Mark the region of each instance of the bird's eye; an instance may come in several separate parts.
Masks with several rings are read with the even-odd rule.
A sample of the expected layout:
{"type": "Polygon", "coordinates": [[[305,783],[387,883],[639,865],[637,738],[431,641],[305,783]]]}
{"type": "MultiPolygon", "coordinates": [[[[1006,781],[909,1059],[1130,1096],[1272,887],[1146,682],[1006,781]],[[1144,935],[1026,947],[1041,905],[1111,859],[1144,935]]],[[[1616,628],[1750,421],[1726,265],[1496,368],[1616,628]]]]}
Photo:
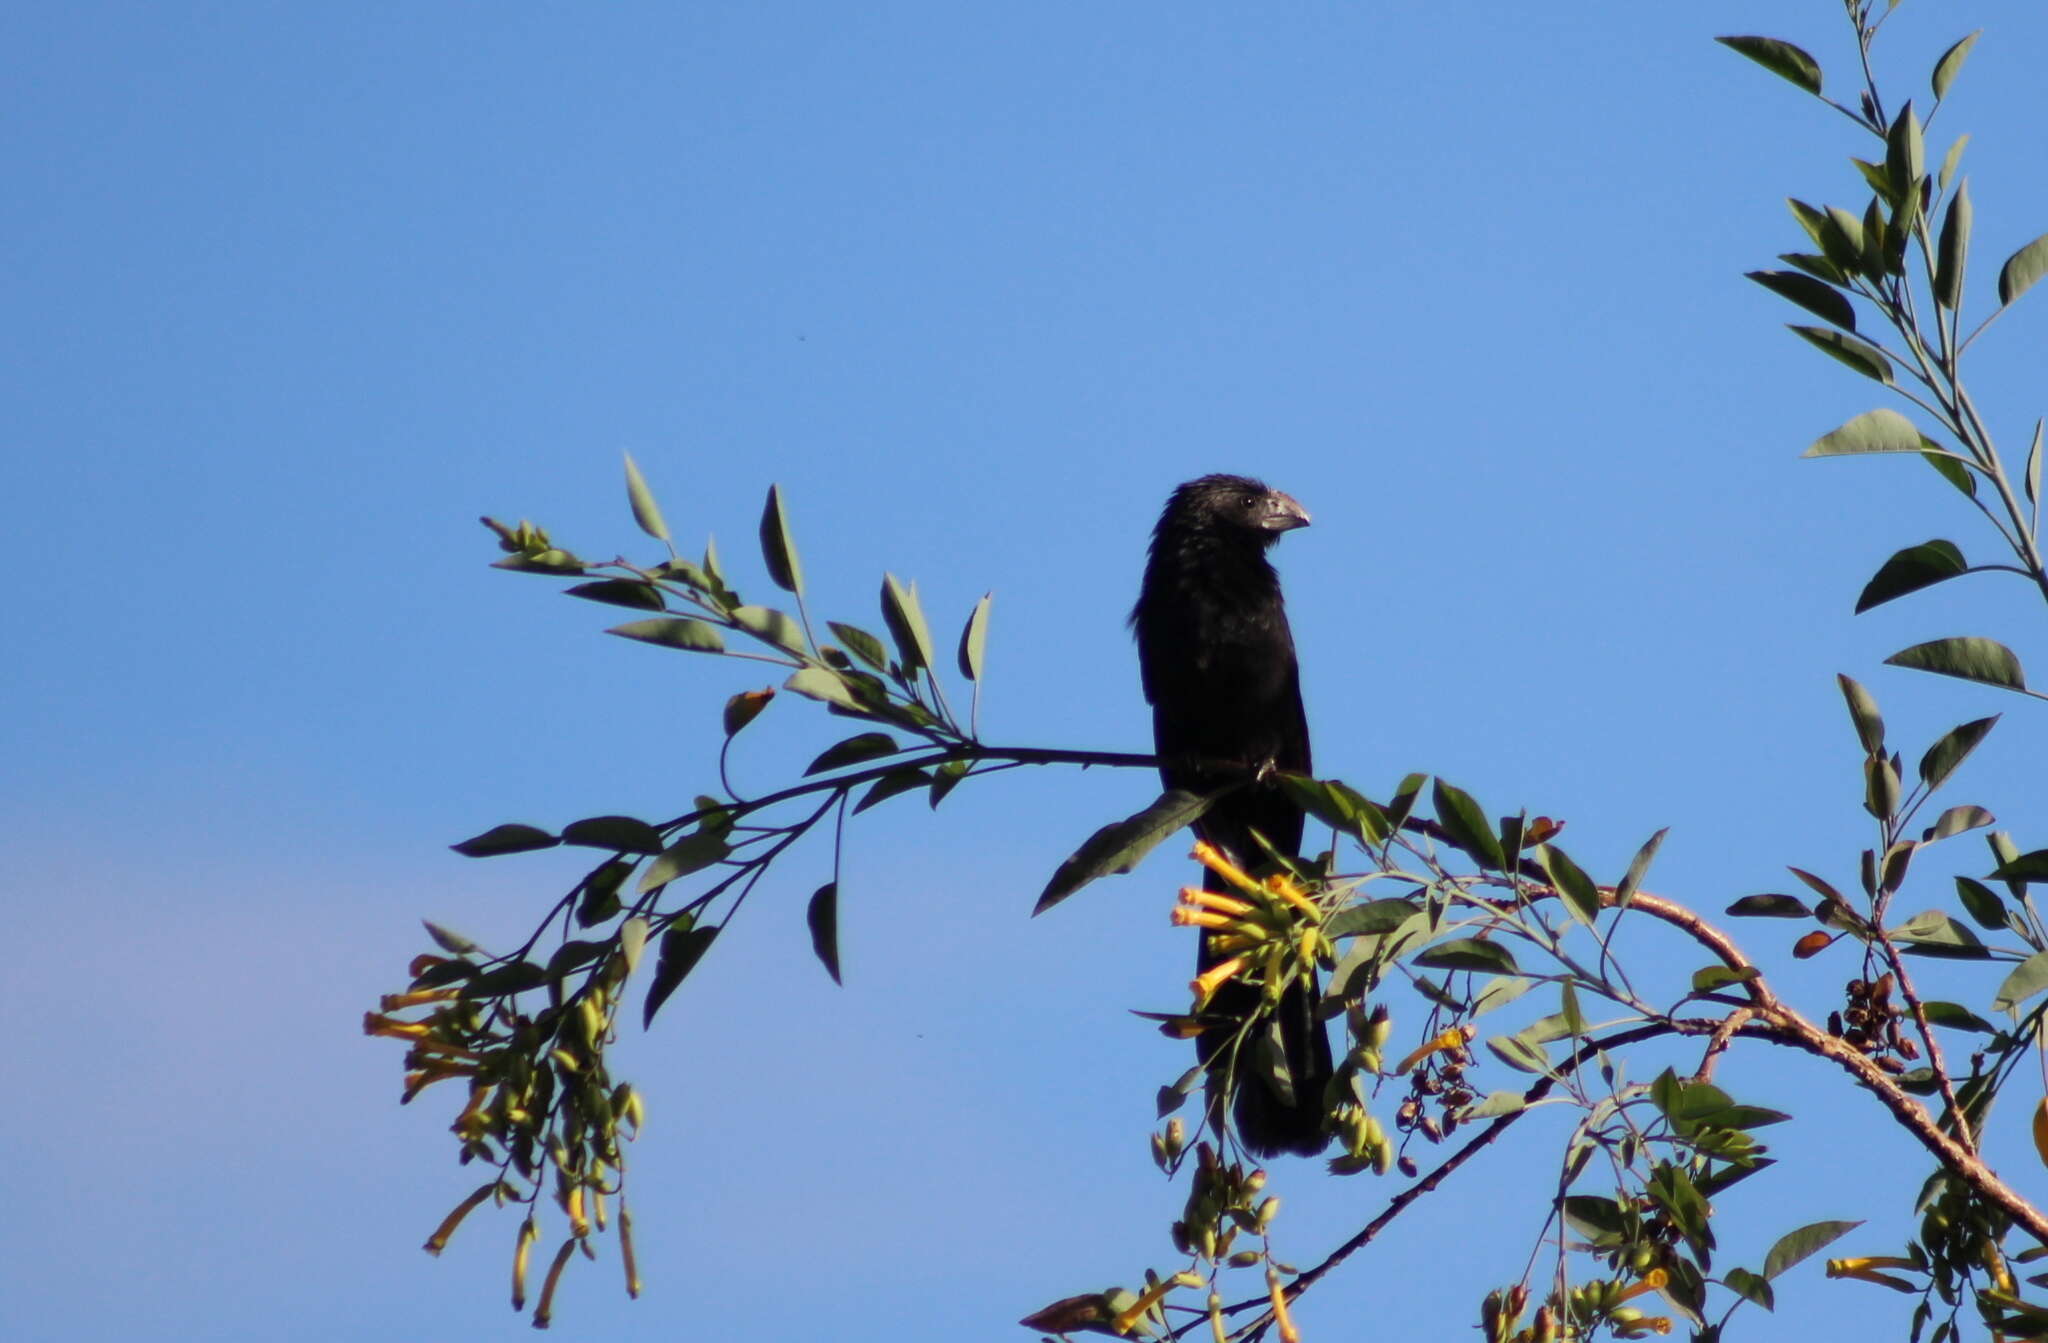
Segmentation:
{"type": "Polygon", "coordinates": [[[1255,509],[1258,504],[1258,500],[1256,496],[1250,495],[1245,495],[1242,499],[1242,503],[1246,509],[1255,509]]]}

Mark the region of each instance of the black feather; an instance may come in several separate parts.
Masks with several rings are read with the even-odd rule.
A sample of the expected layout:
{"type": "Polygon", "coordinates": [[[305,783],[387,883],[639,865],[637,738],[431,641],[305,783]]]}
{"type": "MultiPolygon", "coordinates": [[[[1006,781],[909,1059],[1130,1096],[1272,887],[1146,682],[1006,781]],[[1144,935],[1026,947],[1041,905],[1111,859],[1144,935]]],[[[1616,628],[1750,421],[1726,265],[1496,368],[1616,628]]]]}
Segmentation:
{"type": "MultiPolygon", "coordinates": [[[[1207,793],[1270,769],[1305,773],[1311,770],[1310,742],[1299,687],[1298,666],[1279,581],[1265,554],[1283,532],[1308,524],[1308,515],[1292,498],[1247,477],[1211,474],[1182,485],[1170,497],[1154,534],[1139,599],[1132,615],[1146,697],[1153,707],[1155,744],[1165,785],[1207,793]]],[[[1212,1105],[1219,1097],[1226,1070],[1236,1073],[1235,1122],[1240,1139],[1253,1154],[1318,1153],[1325,1145],[1323,1092],[1333,1070],[1328,1039],[1315,1013],[1320,988],[1312,981],[1288,989],[1274,1017],[1277,1060],[1256,1047],[1239,1052],[1233,1068],[1211,1071],[1212,1105]]],[[[1253,869],[1265,858],[1254,832],[1283,854],[1298,854],[1305,816],[1280,789],[1255,778],[1219,800],[1194,826],[1198,835],[1253,869]]],[[[1198,1053],[1205,1063],[1226,1047],[1258,1003],[1257,992],[1233,980],[1221,988],[1204,1011],[1216,1023],[1198,1038],[1198,1053]]],[[[1214,963],[1204,937],[1199,965],[1214,963]]],[[[1224,884],[1211,873],[1204,884],[1217,890],[1224,884]]]]}

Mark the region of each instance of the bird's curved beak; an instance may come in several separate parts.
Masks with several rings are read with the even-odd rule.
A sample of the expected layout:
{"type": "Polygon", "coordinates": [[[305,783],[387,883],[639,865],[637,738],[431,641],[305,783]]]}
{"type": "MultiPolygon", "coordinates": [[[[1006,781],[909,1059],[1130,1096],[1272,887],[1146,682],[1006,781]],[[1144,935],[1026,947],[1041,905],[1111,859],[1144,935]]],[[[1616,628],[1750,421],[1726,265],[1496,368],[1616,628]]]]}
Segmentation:
{"type": "Polygon", "coordinates": [[[1268,497],[1266,509],[1261,522],[1266,530],[1277,533],[1309,526],[1311,521],[1309,513],[1300,503],[1291,496],[1279,491],[1270,491],[1268,497]]]}

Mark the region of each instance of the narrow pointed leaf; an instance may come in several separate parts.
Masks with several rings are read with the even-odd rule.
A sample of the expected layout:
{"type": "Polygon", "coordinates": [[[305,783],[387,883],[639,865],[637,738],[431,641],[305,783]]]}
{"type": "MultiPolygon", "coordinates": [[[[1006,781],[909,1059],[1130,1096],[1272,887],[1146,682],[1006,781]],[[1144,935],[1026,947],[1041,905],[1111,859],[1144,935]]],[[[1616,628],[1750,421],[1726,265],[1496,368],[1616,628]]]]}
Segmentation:
{"type": "Polygon", "coordinates": [[[2042,235],[2019,250],[2002,266],[1998,287],[2001,306],[2009,305],[2035,284],[2048,270],[2048,235],[2042,235]]]}
{"type": "Polygon", "coordinates": [[[555,847],[560,841],[555,835],[533,826],[513,823],[500,825],[449,847],[466,857],[488,857],[555,847]]]}
{"type": "Polygon", "coordinates": [[[1483,810],[1468,793],[1440,779],[1434,783],[1433,794],[1438,821],[1453,842],[1482,866],[1495,870],[1504,869],[1506,862],[1504,851],[1483,810]]]}
{"type": "Polygon", "coordinates": [[[1940,639],[1912,646],[1885,659],[1887,664],[1917,669],[2020,691],[2026,690],[2024,674],[2017,656],[2002,644],[1984,637],[1963,636],[1940,639]]]}
{"type": "Polygon", "coordinates": [[[902,793],[929,785],[933,778],[925,769],[907,768],[889,773],[876,780],[852,810],[856,815],[902,793]]]}
{"type": "Polygon", "coordinates": [[[1823,1221],[1804,1226],[1781,1237],[1767,1254],[1763,1272],[1765,1278],[1774,1279],[1806,1258],[1862,1224],[1858,1221],[1823,1221]]]}
{"type": "Polygon", "coordinates": [[[819,667],[808,667],[798,671],[785,681],[783,688],[842,709],[857,713],[866,712],[840,675],[828,669],[819,667]]]}
{"type": "Polygon", "coordinates": [[[1880,408],[1856,417],[1813,443],[1803,455],[1809,457],[1880,452],[1913,452],[1922,450],[1922,437],[1905,416],[1889,408],[1880,408]]]}
{"type": "Polygon", "coordinates": [[[1744,917],[1804,918],[1811,917],[1812,911],[1805,903],[1790,895],[1771,893],[1742,897],[1729,905],[1726,911],[1729,916],[1744,917]]]}
{"type": "Polygon", "coordinates": [[[804,771],[807,776],[894,754],[903,748],[891,737],[883,732],[865,732],[840,741],[819,754],[804,771]]]}
{"type": "Polygon", "coordinates": [[[656,966],[643,1009],[643,1027],[650,1025],[657,1012],[700,960],[718,934],[717,927],[674,926],[663,935],[656,966]]]}
{"type": "Polygon", "coordinates": [[[786,613],[778,609],[752,605],[742,605],[733,609],[730,614],[735,624],[750,634],[779,648],[799,653],[804,648],[804,638],[800,625],[786,613]]]}
{"type": "Polygon", "coordinates": [[[802,592],[802,572],[796,549],[788,525],[778,485],[771,485],[759,527],[759,534],[766,568],[771,579],[778,587],[800,596],[802,592]]]}
{"type": "Polygon", "coordinates": [[[2037,425],[2025,466],[2023,486],[2027,500],[2038,508],[2040,497],[2043,451],[2043,435],[2044,425],[2048,425],[2048,420],[2037,419],[2037,425]]]}
{"type": "Polygon", "coordinates": [[[631,510],[637,525],[648,535],[665,543],[669,541],[670,535],[655,499],[630,454],[624,456],[625,472],[631,510]]]}
{"type": "Polygon", "coordinates": [[[1972,919],[1982,927],[1997,932],[2008,930],[2008,912],[2004,903],[1995,892],[1980,882],[1968,877],[1960,876],[1955,878],[1959,900],[1972,919]]]}
{"type": "Polygon", "coordinates": [[[1961,460],[1943,451],[1922,451],[1922,458],[1956,489],[1966,497],[1973,499],[1977,496],[1975,479],[1970,470],[1961,460]]]}
{"type": "Polygon", "coordinates": [[[1990,875],[1994,879],[2007,882],[2021,882],[2048,881],[2048,848],[2015,856],[2001,863],[1990,875]]]}
{"type": "Polygon", "coordinates": [[[2048,952],[2036,952],[2023,961],[2009,973],[1995,994],[1990,1005],[1995,1011],[2010,1011],[2048,988],[2048,952]]]}
{"type": "Polygon", "coordinates": [[[874,635],[859,627],[839,622],[827,621],[828,627],[854,657],[878,671],[886,672],[889,666],[889,660],[885,645],[874,635]]]}
{"type": "Polygon", "coordinates": [[[632,608],[655,610],[665,609],[665,603],[660,591],[650,583],[635,579],[611,579],[578,584],[565,590],[566,594],[588,600],[632,608]]]}
{"type": "Polygon", "coordinates": [[[1977,30],[1953,44],[1939,59],[1933,69],[1930,82],[1935,98],[1939,100],[1945,97],[1950,86],[1964,64],[1982,30],[1977,30]]]}
{"type": "Polygon", "coordinates": [[[1191,823],[1207,809],[1213,798],[1179,789],[1169,789],[1144,810],[1099,829],[1062,863],[1046,886],[1033,909],[1034,916],[1052,907],[1098,877],[1128,872],[1157,845],[1191,823]]]}
{"type": "Polygon", "coordinates": [[[646,855],[658,854],[664,849],[664,842],[659,832],[651,825],[635,818],[612,815],[579,820],[564,828],[561,838],[563,843],[646,855]]]}
{"type": "Polygon", "coordinates": [[[719,653],[724,651],[724,638],[717,628],[702,621],[688,618],[673,617],[638,621],[609,629],[607,633],[661,646],[688,651],[719,653]]]}
{"type": "Polygon", "coordinates": [[[1887,385],[1893,383],[1893,371],[1889,360],[1872,345],[1838,331],[1793,324],[1790,329],[1813,345],[1853,370],[1887,385]]]}
{"type": "Polygon", "coordinates": [[[478,944],[462,935],[430,921],[422,920],[423,925],[437,945],[454,955],[465,956],[480,950],[478,944]]]}
{"type": "Polygon", "coordinates": [[[698,830],[690,833],[655,857],[643,872],[638,885],[639,892],[644,893],[712,865],[729,854],[729,847],[724,832],[715,830],[698,830]]]}
{"type": "Polygon", "coordinates": [[[1763,36],[1744,35],[1740,36],[1719,36],[1715,40],[1810,93],[1818,95],[1822,87],[1822,72],[1814,58],[1804,50],[1788,42],[1763,36]]]}
{"type": "Polygon", "coordinates": [[[1996,823],[1993,814],[1980,806],[1965,804],[1946,809],[1926,833],[1925,839],[1928,843],[1996,823]]]}
{"type": "Polygon", "coordinates": [[[1601,908],[1601,895],[1594,882],[1563,850],[1547,844],[1540,847],[1538,857],[1569,911],[1581,923],[1591,927],[1597,919],[1601,908]]]}
{"type": "Polygon", "coordinates": [[[904,586],[891,574],[886,574],[881,591],[881,602],[884,619],[896,643],[903,669],[908,673],[934,665],[931,640],[914,585],[904,586]]]}
{"type": "Polygon", "coordinates": [[[1937,246],[1937,262],[1933,293],[1939,305],[1953,310],[1960,307],[1967,264],[1968,247],[1973,223],[1973,212],[1966,178],[1959,184],[1944,213],[1937,246]]]}
{"type": "Polygon", "coordinates": [[[1425,968],[1474,971],[1495,974],[1516,974],[1518,967],[1512,954],[1504,945],[1488,940],[1461,938],[1447,941],[1424,950],[1413,958],[1412,964],[1425,968]]]}
{"type": "Polygon", "coordinates": [[[773,699],[776,692],[772,688],[759,690],[739,692],[728,699],[722,714],[722,727],[727,736],[734,736],[758,717],[773,699]]]}
{"type": "Polygon", "coordinates": [[[1746,273],[1746,277],[1786,299],[1844,329],[1853,331],[1857,325],[1854,307],[1846,297],[1833,287],[1807,275],[1792,271],[1759,270],[1746,273]]]}
{"type": "Polygon", "coordinates": [[[1970,139],[1969,134],[1963,134],[1952,144],[1944,158],[1943,164],[1938,176],[1937,191],[1946,191],[1970,139]]]}
{"type": "Polygon", "coordinates": [[[1911,202],[1924,171],[1924,142],[1923,127],[1909,99],[1896,116],[1888,132],[1885,169],[1896,199],[1911,202]]]}
{"type": "Polygon", "coordinates": [[[1937,539],[1897,551],[1875,574],[1859,596],[1854,611],[1859,614],[1890,600],[1966,573],[1968,565],[1959,549],[1946,539],[1937,539]]]}
{"type": "Polygon", "coordinates": [[[842,982],[838,944],[837,882],[828,882],[813,893],[807,909],[807,922],[814,952],[836,985],[842,982]]]}
{"type": "Polygon", "coordinates": [[[1930,791],[1941,786],[1984,738],[1999,719],[1999,714],[1963,724],[1949,731],[1926,752],[1919,765],[1920,777],[1930,791]]]}
{"type": "Polygon", "coordinates": [[[1883,752],[1885,744],[1885,726],[1876,702],[1865,687],[1845,674],[1838,674],[1838,684],[1850,714],[1861,745],[1867,754],[1877,755],[1883,752]]]}
{"type": "Polygon", "coordinates": [[[979,681],[984,660],[987,634],[987,621],[993,593],[986,593],[975,605],[963,630],[957,652],[957,663],[962,676],[971,681],[979,681]]]}
{"type": "Polygon", "coordinates": [[[1768,1280],[1749,1270],[1737,1267],[1729,1269],[1723,1276],[1723,1282],[1730,1290],[1767,1310],[1774,1310],[1774,1292],[1768,1280]]]}
{"type": "Polygon", "coordinates": [[[1615,888],[1612,902],[1618,907],[1625,907],[1640,885],[1669,831],[1669,826],[1659,830],[1638,850],[1622,880],[1615,888]]]}

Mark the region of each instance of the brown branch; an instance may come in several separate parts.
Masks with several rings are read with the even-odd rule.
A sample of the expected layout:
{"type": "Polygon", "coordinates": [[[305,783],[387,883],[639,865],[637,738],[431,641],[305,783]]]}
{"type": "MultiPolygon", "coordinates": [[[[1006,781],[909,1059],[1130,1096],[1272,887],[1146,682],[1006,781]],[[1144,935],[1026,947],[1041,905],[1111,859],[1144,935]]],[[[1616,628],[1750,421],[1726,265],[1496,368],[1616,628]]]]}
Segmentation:
{"type": "Polygon", "coordinates": [[[1928,1022],[1922,1002],[1914,988],[1911,978],[1896,947],[1881,927],[1875,927],[1875,936],[1894,975],[1900,992],[1910,1011],[1920,1037],[1927,1050],[1929,1067],[1937,1083],[1949,1117],[1953,1120],[1959,1145],[1974,1155],[1977,1150],[1974,1134],[1956,1095],[1941,1047],[1928,1022]]]}

